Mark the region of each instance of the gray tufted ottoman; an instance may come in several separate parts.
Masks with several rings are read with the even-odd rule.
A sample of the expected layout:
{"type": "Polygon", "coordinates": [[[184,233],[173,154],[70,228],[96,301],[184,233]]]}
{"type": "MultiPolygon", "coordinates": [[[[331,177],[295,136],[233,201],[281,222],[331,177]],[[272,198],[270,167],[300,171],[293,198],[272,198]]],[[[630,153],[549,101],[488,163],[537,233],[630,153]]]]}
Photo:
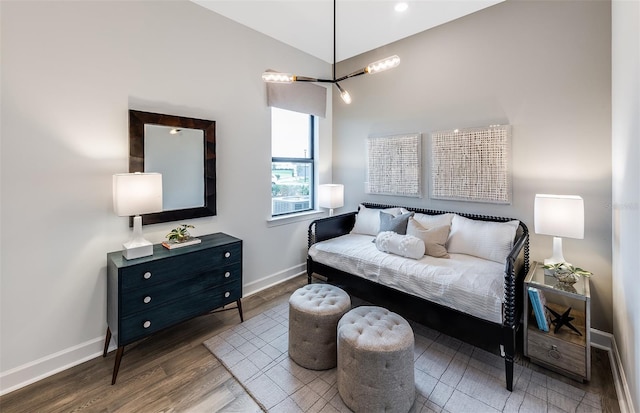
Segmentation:
{"type": "Polygon", "coordinates": [[[340,318],[352,307],[349,295],[340,288],[326,284],[310,284],[296,290],[289,299],[289,339],[288,348],[289,356],[299,365],[306,368],[316,370],[323,370],[335,367],[337,363],[337,352],[336,347],[337,325],[340,318]]]}
{"type": "Polygon", "coordinates": [[[415,395],[414,370],[414,334],[409,324],[400,316],[381,307],[369,306],[361,306],[350,311],[338,322],[338,354],[337,381],[339,394],[346,405],[355,412],[408,412],[414,403],[415,395]]]}

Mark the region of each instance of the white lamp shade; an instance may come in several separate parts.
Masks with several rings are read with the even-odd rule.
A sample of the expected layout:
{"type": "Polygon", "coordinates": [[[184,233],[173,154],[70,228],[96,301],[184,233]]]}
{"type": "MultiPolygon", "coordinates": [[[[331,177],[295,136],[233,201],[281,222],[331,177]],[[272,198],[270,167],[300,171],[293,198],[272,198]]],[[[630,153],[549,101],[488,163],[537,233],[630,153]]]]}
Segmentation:
{"type": "Polygon", "coordinates": [[[158,173],[125,173],[113,175],[113,200],[115,213],[119,216],[129,216],[138,215],[162,211],[162,175],[158,173]]]}
{"type": "Polygon", "coordinates": [[[578,196],[568,195],[535,194],[534,217],[535,232],[538,234],[551,235],[557,237],[563,237],[580,239],[584,239],[584,203],[582,198],[578,196]]]}
{"type": "Polygon", "coordinates": [[[319,186],[318,192],[319,202],[319,207],[332,209],[342,207],[344,204],[344,186],[341,184],[325,184],[319,186]]]}

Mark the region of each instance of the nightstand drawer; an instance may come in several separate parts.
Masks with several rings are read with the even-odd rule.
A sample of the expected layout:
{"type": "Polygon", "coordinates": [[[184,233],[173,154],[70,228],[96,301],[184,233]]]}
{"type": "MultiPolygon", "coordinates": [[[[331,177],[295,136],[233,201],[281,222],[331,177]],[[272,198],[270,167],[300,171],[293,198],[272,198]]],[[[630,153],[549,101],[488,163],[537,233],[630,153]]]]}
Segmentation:
{"type": "Polygon", "coordinates": [[[119,331],[119,346],[127,344],[155,332],[211,310],[236,301],[241,298],[241,281],[239,280],[227,284],[199,292],[165,304],[161,306],[157,306],[122,318],[119,331]]]}
{"type": "Polygon", "coordinates": [[[586,372],[585,358],[586,356],[586,348],[554,337],[552,333],[543,333],[530,329],[529,334],[528,349],[529,357],[559,368],[580,376],[585,376],[586,372]]]}
{"type": "Polygon", "coordinates": [[[192,274],[182,277],[178,275],[170,282],[162,284],[157,284],[129,291],[127,294],[120,297],[121,301],[120,306],[121,315],[124,317],[139,311],[144,311],[177,299],[199,293],[201,291],[220,286],[220,289],[224,285],[241,279],[241,268],[240,264],[233,264],[228,266],[217,268],[211,271],[196,274],[192,274]]]}
{"type": "Polygon", "coordinates": [[[238,242],[229,245],[175,256],[143,263],[136,265],[127,267],[122,269],[121,278],[121,289],[126,290],[144,287],[157,284],[171,282],[178,277],[184,277],[184,274],[195,274],[209,270],[216,267],[224,266],[236,263],[241,263],[242,257],[242,244],[238,242]]]}

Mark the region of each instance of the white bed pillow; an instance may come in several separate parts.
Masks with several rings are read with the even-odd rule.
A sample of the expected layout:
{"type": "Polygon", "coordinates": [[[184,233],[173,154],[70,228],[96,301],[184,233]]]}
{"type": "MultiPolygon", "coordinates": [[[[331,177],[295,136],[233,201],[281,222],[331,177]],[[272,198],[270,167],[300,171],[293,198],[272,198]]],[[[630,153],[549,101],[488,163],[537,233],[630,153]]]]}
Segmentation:
{"type": "Polygon", "coordinates": [[[448,225],[440,226],[427,229],[423,226],[414,218],[409,218],[406,233],[408,235],[414,236],[422,240],[425,246],[425,255],[428,255],[439,258],[450,258],[446,248],[446,244],[450,230],[450,226],[448,225]]]}
{"type": "Polygon", "coordinates": [[[516,220],[505,222],[492,222],[469,219],[458,215],[454,215],[449,236],[446,247],[449,253],[458,253],[470,255],[501,263],[504,263],[512,248],[516,232],[520,222],[516,220]]]}
{"type": "Polygon", "coordinates": [[[423,241],[416,237],[409,235],[401,235],[391,231],[383,231],[378,234],[375,240],[376,248],[381,251],[417,260],[423,256],[425,251],[425,246],[423,241]]]}
{"type": "Polygon", "coordinates": [[[443,226],[451,226],[452,220],[455,214],[451,213],[448,213],[436,215],[430,215],[421,213],[417,213],[413,216],[415,220],[426,229],[443,226]]]}
{"type": "Polygon", "coordinates": [[[384,209],[368,208],[361,204],[359,206],[359,210],[356,216],[356,222],[350,233],[376,236],[380,229],[380,211],[396,216],[401,214],[401,208],[390,208],[384,209]]]}

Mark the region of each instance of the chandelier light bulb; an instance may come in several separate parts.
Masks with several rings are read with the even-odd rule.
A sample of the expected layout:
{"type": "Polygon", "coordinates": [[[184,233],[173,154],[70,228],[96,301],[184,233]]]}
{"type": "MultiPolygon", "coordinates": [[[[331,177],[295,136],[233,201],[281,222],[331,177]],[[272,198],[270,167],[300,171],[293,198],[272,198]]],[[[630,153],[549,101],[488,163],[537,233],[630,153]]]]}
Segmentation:
{"type": "Polygon", "coordinates": [[[340,93],[340,95],[342,99],[346,104],[350,104],[352,101],[352,99],[348,91],[347,91],[340,86],[339,83],[336,83],[336,85],[340,93]]]}
{"type": "Polygon", "coordinates": [[[341,92],[341,97],[343,101],[347,104],[350,104],[352,101],[352,99],[348,91],[344,90],[346,91],[341,92]]]}
{"type": "Polygon", "coordinates": [[[270,72],[263,72],[262,77],[263,81],[271,83],[293,83],[297,78],[293,75],[288,73],[270,72]]]}
{"type": "Polygon", "coordinates": [[[366,67],[365,72],[371,74],[381,72],[396,67],[400,64],[400,58],[396,55],[379,60],[370,64],[366,67]]]}

